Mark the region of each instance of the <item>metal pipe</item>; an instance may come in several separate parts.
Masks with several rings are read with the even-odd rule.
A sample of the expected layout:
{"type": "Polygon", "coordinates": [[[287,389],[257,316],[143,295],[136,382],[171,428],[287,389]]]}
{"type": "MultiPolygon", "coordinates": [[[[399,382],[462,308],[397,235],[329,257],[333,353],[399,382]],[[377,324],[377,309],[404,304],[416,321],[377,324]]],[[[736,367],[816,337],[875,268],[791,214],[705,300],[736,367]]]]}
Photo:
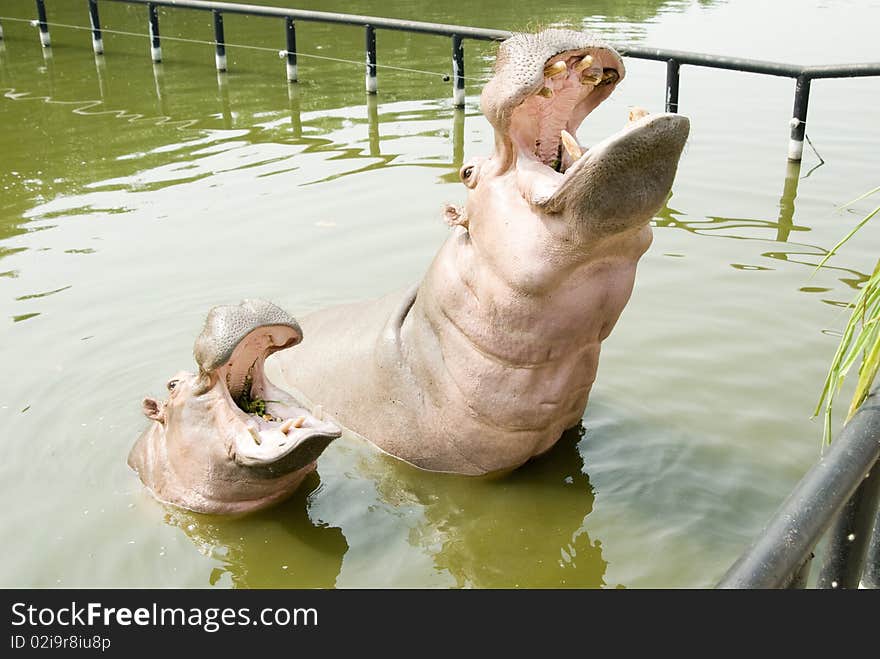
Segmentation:
{"type": "Polygon", "coordinates": [[[852,495],[880,454],[880,384],[878,384],[819,461],[808,471],[752,544],[727,572],[718,584],[718,588],[778,588],[788,581],[794,571],[800,568],[837,513],[852,495]]]}
{"type": "Polygon", "coordinates": [[[160,36],[159,27],[158,10],[155,4],[149,2],[148,7],[149,30],[151,49],[151,57],[153,62],[161,62],[162,56],[160,36]]]}
{"type": "Polygon", "coordinates": [[[802,75],[814,79],[849,77],[855,77],[876,76],[880,75],[880,63],[860,63],[820,66],[813,66],[805,67],[802,71],[802,75]]]}
{"type": "Polygon", "coordinates": [[[464,107],[465,99],[464,65],[463,42],[461,36],[455,33],[452,37],[453,71],[453,107],[464,107]]]}
{"type": "Polygon", "coordinates": [[[215,10],[213,13],[213,22],[215,38],[215,64],[218,72],[225,72],[227,69],[227,61],[225,47],[225,42],[223,20],[223,14],[219,11],[215,10]]]}
{"type": "Polygon", "coordinates": [[[102,55],[104,51],[100,21],[98,9],[97,0],[88,0],[88,6],[90,22],[92,30],[92,40],[93,50],[96,55],[102,55]]]}
{"type": "Polygon", "coordinates": [[[680,63],[674,59],[667,60],[666,102],[666,112],[671,113],[677,113],[678,109],[680,70],[680,63]]]}
{"type": "Polygon", "coordinates": [[[802,157],[811,80],[808,76],[799,76],[796,82],[796,86],[793,111],[790,123],[791,130],[788,151],[788,159],[792,161],[800,161],[802,157]]]}
{"type": "Polygon", "coordinates": [[[511,36],[513,32],[452,25],[331,12],[302,10],[227,2],[216,2],[201,0],[110,0],[108,1],[138,4],[146,4],[150,2],[163,6],[211,11],[216,10],[229,14],[241,14],[271,17],[291,17],[297,20],[363,26],[371,25],[375,29],[389,29],[447,36],[459,34],[464,38],[479,40],[503,40],[511,36]]]}
{"type": "Polygon", "coordinates": [[[377,90],[376,50],[376,43],[375,30],[372,25],[367,25],[365,29],[365,40],[366,60],[365,83],[367,94],[375,94],[377,90]]]}
{"type": "Polygon", "coordinates": [[[771,75],[796,78],[803,73],[803,67],[798,65],[742,58],[722,56],[667,49],[648,48],[636,46],[614,46],[622,55],[640,59],[662,61],[675,60],[681,64],[771,75]]]}
{"type": "Polygon", "coordinates": [[[286,70],[288,82],[296,82],[298,78],[298,70],[296,46],[296,36],[294,19],[288,16],[285,20],[286,48],[286,70]]]}
{"type": "MultiPolygon", "coordinates": [[[[880,509],[879,507],[875,516],[871,538],[867,552],[865,565],[861,581],[861,586],[870,589],[880,589],[880,509]]],[[[878,469],[877,464],[874,469],[878,469]]]]}
{"type": "Polygon", "coordinates": [[[36,5],[41,46],[48,49],[51,45],[51,39],[47,23],[47,14],[44,0],[36,0],[36,5]]]}
{"type": "Polygon", "coordinates": [[[862,574],[880,497],[880,464],[875,464],[836,518],[829,535],[825,558],[817,582],[817,588],[848,589],[858,589],[862,574]]]}
{"type": "Polygon", "coordinates": [[[792,576],[791,581],[784,587],[787,589],[805,589],[808,581],[814,555],[811,553],[803,564],[792,576]]]}
{"type": "MultiPolygon", "coordinates": [[[[464,39],[500,41],[510,37],[513,33],[509,31],[359,15],[244,4],[240,3],[199,0],[105,0],[130,4],[155,4],[163,6],[258,16],[277,17],[289,17],[295,20],[365,26],[369,25],[376,29],[388,29],[448,36],[457,35],[464,39]]],[[[673,59],[682,64],[787,77],[796,78],[802,76],[813,78],[880,75],[880,62],[843,65],[805,67],[791,64],[713,55],[668,49],[649,48],[637,46],[614,46],[623,55],[639,59],[662,61],[673,59]]]]}

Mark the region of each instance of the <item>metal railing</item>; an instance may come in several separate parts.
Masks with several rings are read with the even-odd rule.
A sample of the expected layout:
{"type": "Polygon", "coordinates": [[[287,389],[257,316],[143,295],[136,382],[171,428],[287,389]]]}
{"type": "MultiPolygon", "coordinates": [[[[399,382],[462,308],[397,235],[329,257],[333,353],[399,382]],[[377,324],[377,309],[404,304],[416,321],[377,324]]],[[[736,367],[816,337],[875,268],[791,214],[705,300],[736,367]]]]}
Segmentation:
{"type": "MultiPolygon", "coordinates": [[[[719,588],[804,587],[811,568],[814,549],[827,532],[829,538],[826,556],[817,579],[818,587],[841,588],[863,587],[880,588],[880,425],[880,385],[871,394],[818,463],[802,479],[759,536],[719,582],[719,588]]],[[[422,33],[450,37],[452,42],[453,104],[460,108],[465,101],[463,39],[499,41],[512,35],[506,31],[366,16],[198,0],[102,0],[108,2],[146,5],[151,57],[156,63],[162,60],[158,7],[211,11],[213,18],[216,69],[223,72],[227,67],[223,14],[240,14],[284,19],[285,50],[279,52],[286,60],[287,81],[297,81],[296,21],[362,26],[365,30],[365,85],[369,95],[378,92],[376,30],[381,29],[422,33]]],[[[617,48],[624,57],[666,62],[666,111],[679,111],[680,66],[687,65],[794,78],[796,82],[788,156],[791,161],[799,161],[802,155],[811,80],[827,78],[880,76],[880,63],[805,66],[662,49],[627,46],[617,48]]],[[[87,0],[94,52],[102,56],[104,49],[97,0],[87,0]]],[[[35,0],[41,46],[51,48],[45,0],[35,0]]]]}
{"type": "Polygon", "coordinates": [[[824,560],[816,584],[821,588],[880,588],[880,461],[880,385],[877,385],[822,458],[811,468],[776,512],[758,537],[719,582],[718,588],[765,588],[804,587],[811,568],[814,547],[829,532],[824,560]]]}
{"type": "MultiPolygon", "coordinates": [[[[464,105],[465,89],[463,39],[501,41],[512,35],[509,31],[368,16],[204,0],[101,0],[107,2],[146,5],[152,59],[158,63],[162,58],[158,7],[207,11],[213,14],[216,69],[222,72],[227,70],[226,43],[223,22],[223,14],[236,14],[284,19],[285,49],[278,53],[286,59],[287,80],[294,83],[298,77],[296,42],[296,21],[362,26],[365,30],[365,85],[367,93],[374,94],[378,90],[377,72],[376,30],[394,30],[451,37],[452,44],[452,63],[453,104],[458,108],[464,105]]],[[[815,79],[850,77],[880,76],[880,62],[814,66],[804,66],[758,60],[635,46],[615,47],[625,57],[666,62],[666,112],[677,112],[679,107],[680,69],[682,65],[696,66],[792,78],[796,80],[788,149],[788,160],[800,161],[802,157],[811,83],[815,79]]],[[[97,0],[84,0],[88,5],[94,52],[100,56],[104,51],[97,0]]],[[[51,45],[45,0],[35,0],[41,45],[46,49],[51,45]]]]}

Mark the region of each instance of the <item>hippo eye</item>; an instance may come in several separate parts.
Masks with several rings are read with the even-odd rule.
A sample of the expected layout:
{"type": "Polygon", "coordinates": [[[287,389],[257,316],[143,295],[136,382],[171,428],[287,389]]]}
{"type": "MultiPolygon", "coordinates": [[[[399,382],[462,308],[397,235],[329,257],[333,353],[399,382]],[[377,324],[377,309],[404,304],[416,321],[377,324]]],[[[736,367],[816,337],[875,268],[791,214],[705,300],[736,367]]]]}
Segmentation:
{"type": "Polygon", "coordinates": [[[463,181],[466,181],[472,176],[474,168],[473,166],[468,166],[463,168],[460,175],[463,181]]]}
{"type": "Polygon", "coordinates": [[[173,379],[169,381],[168,382],[166,386],[169,391],[173,391],[177,385],[179,381],[178,379],[173,379]]]}

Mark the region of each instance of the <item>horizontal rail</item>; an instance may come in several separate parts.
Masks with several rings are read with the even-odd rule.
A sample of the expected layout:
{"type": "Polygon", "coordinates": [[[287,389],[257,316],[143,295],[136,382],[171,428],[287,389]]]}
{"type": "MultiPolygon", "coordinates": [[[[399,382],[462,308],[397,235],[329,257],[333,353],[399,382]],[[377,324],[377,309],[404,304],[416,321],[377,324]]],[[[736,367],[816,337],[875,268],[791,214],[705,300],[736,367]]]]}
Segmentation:
{"type": "MultiPolygon", "coordinates": [[[[106,0],[130,4],[152,5],[258,16],[289,18],[305,21],[350,25],[449,36],[488,41],[501,41],[513,35],[511,31],[370,16],[266,6],[204,0],[106,0]]],[[[823,66],[809,66],[691,52],[678,50],[632,46],[614,46],[621,54],[638,59],[661,61],[675,60],[681,64],[795,78],[803,76],[811,78],[823,78],[869,76],[880,76],[880,63],[860,63],[823,66]]]]}
{"type": "Polygon", "coordinates": [[[447,36],[458,35],[468,39],[500,41],[510,37],[512,33],[508,31],[486,29],[463,26],[369,16],[288,8],[202,0],[108,0],[114,2],[184,8],[208,11],[220,11],[224,13],[282,18],[289,17],[297,20],[360,26],[371,26],[377,29],[387,29],[447,36]]]}
{"type": "Polygon", "coordinates": [[[760,535],[728,571],[718,584],[718,588],[782,588],[808,559],[813,549],[850,498],[877,463],[880,456],[880,385],[874,389],[825,454],[806,474],[771,519],[760,535]]]}

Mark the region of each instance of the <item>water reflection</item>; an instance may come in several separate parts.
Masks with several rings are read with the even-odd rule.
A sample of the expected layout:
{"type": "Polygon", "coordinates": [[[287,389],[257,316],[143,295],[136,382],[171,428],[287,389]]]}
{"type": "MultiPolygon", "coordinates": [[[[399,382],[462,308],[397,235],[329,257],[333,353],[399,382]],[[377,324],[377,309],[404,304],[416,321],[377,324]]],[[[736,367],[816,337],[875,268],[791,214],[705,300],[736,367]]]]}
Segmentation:
{"type": "Polygon", "coordinates": [[[380,145],[379,120],[378,109],[378,100],[376,94],[366,94],[367,118],[368,116],[369,152],[370,156],[381,156],[380,145]]]}
{"type": "Polygon", "coordinates": [[[208,582],[215,586],[227,577],[233,586],[254,588],[283,587],[327,588],[334,586],[348,545],[340,529],[313,522],[308,515],[308,500],[319,486],[317,475],[312,474],[288,501],[263,511],[238,518],[218,517],[198,514],[171,507],[166,508],[165,523],[181,529],[201,553],[220,562],[222,566],[213,569],[208,582]]]}
{"type": "MultiPolygon", "coordinates": [[[[782,193],[779,199],[777,220],[757,218],[725,217],[711,215],[691,220],[687,219],[687,214],[670,206],[668,200],[655,219],[655,227],[681,229],[697,235],[709,235],[737,240],[768,242],[773,241],[791,246],[791,248],[762,252],[761,256],[771,259],[805,266],[814,269],[829,252],[825,247],[803,242],[790,241],[791,232],[808,232],[812,229],[808,226],[795,224],[794,220],[801,167],[801,163],[787,161],[782,193]],[[740,229],[766,229],[773,233],[773,237],[758,237],[747,235],[740,229]]],[[[844,273],[838,280],[853,289],[859,289],[868,278],[868,274],[850,268],[825,264],[822,269],[844,273]]],[[[733,268],[754,270],[771,269],[758,266],[745,266],[741,264],[731,264],[733,268]]],[[[819,292],[808,287],[800,290],[806,292],[819,292]]],[[[829,303],[837,305],[836,301],[824,300],[829,303]]]]}
{"type": "Polygon", "coordinates": [[[577,447],[586,432],[579,426],[566,432],[551,451],[503,477],[487,478],[464,477],[420,471],[376,451],[357,465],[359,474],[375,483],[376,492],[383,505],[393,510],[416,510],[419,522],[409,530],[407,542],[429,556],[438,570],[452,576],[456,585],[464,587],[599,587],[605,585],[604,576],[607,564],[603,558],[601,541],[590,538],[584,527],[586,518],[593,509],[594,493],[577,447]]]}
{"type": "Polygon", "coordinates": [[[216,75],[217,79],[218,96],[220,101],[221,113],[223,120],[223,127],[228,130],[232,128],[232,113],[230,105],[228,82],[228,78],[225,72],[218,71],[216,75]]]}

